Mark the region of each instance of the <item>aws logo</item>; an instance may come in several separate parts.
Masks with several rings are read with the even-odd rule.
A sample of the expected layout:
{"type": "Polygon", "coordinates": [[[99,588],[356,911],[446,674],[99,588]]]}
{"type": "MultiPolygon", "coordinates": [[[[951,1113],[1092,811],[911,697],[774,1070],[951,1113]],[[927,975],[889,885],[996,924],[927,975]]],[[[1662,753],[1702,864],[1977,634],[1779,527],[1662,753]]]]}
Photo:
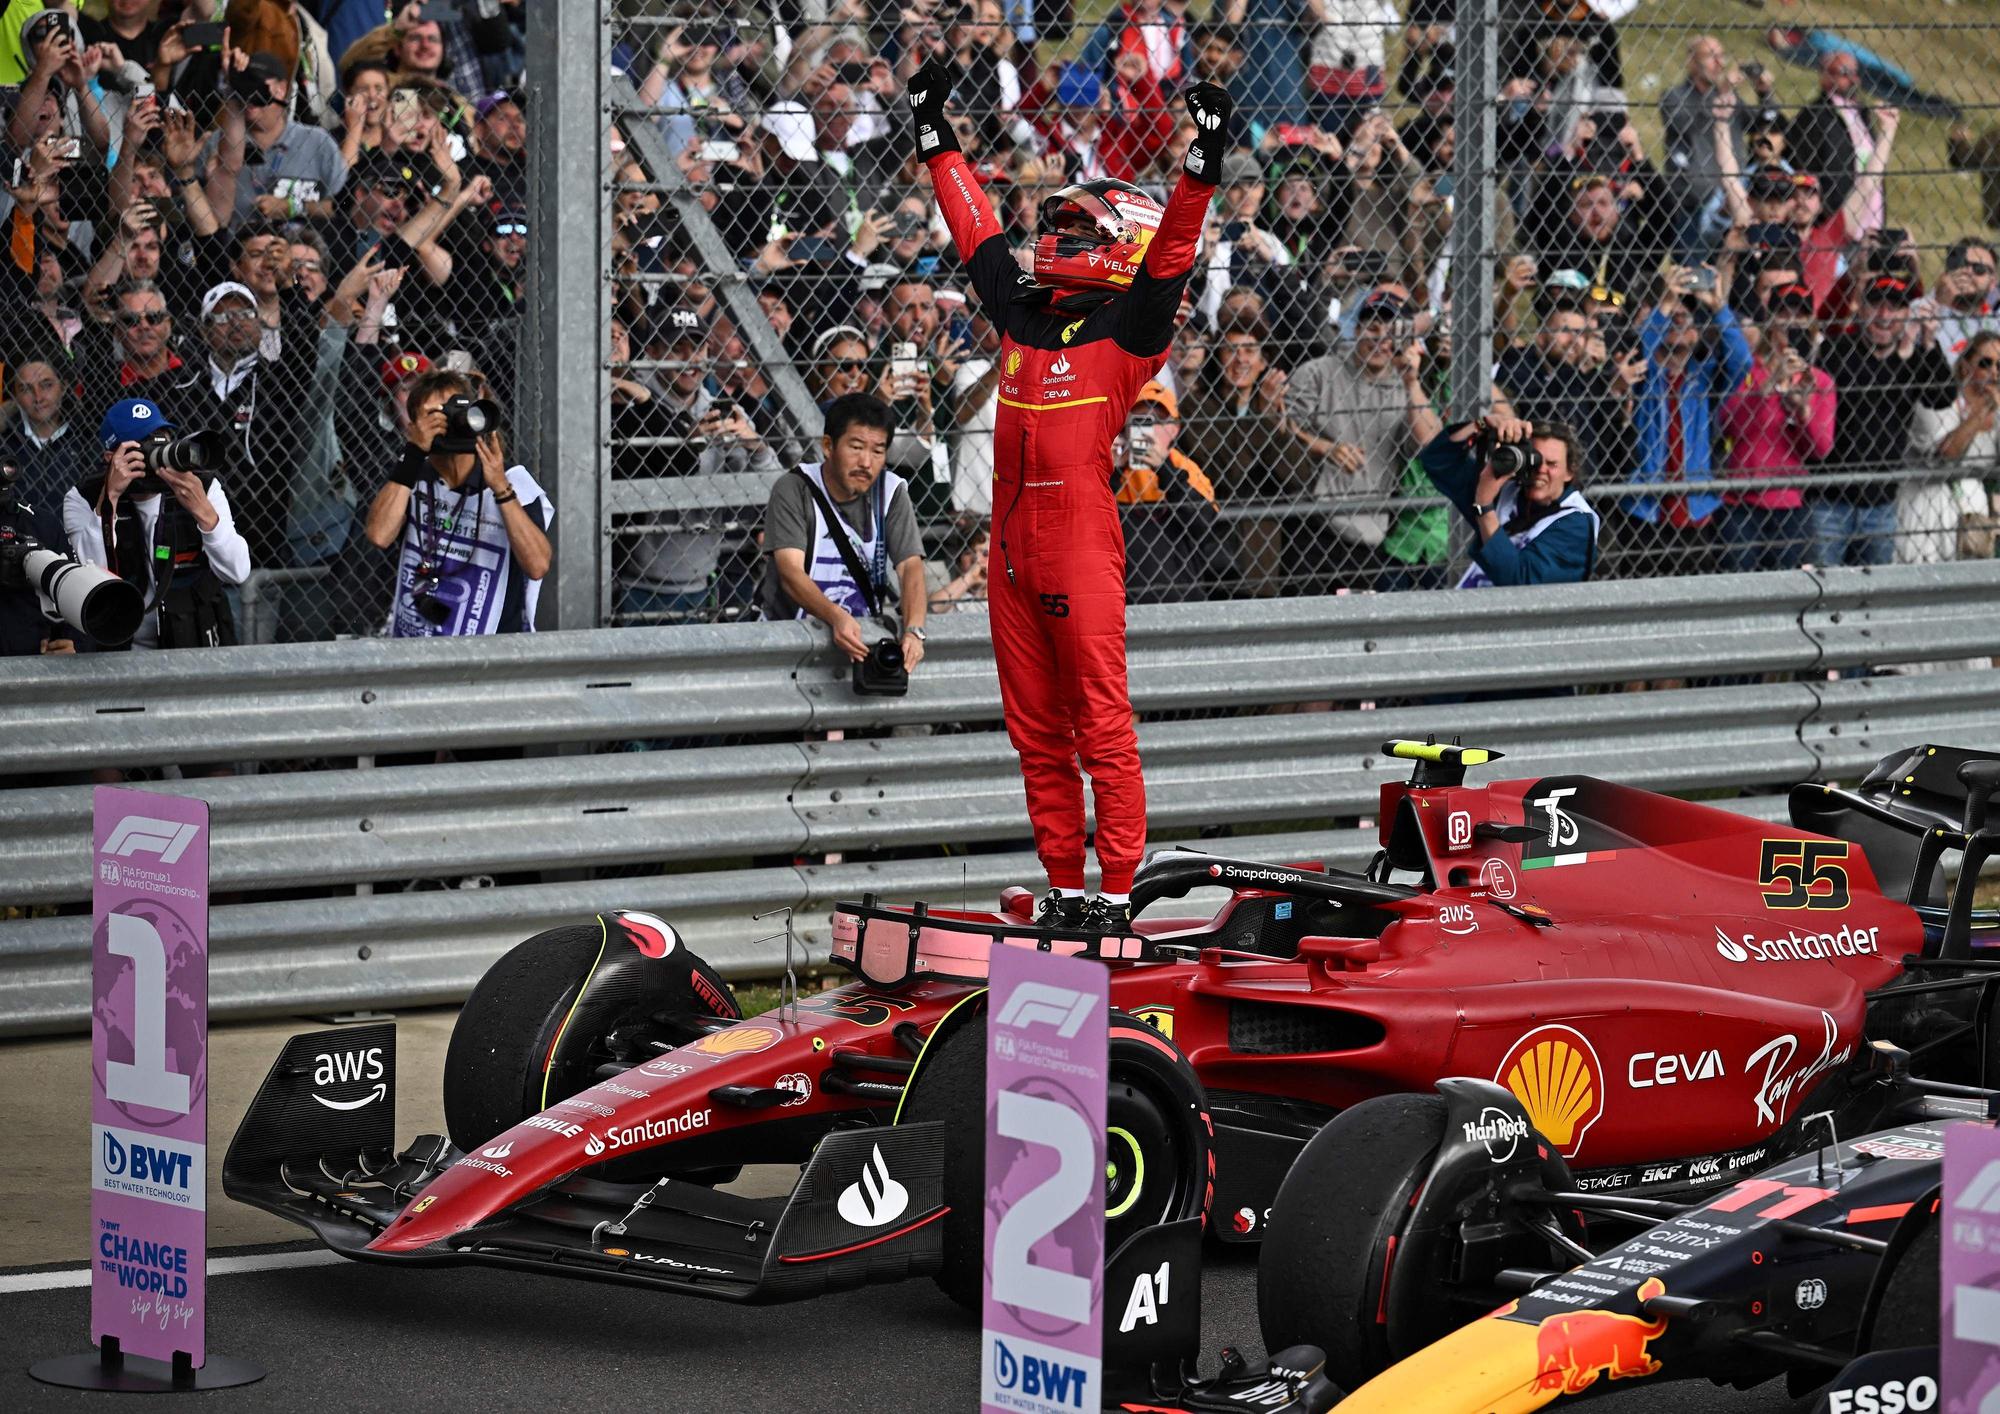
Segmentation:
{"type": "Polygon", "coordinates": [[[1537,1131],[1548,1139],[1566,1159],[1577,1155],[1587,1132],[1604,1111],[1602,1067],[1589,1040],[1568,1026],[1550,1025],[1537,1028],[1520,1038],[1507,1052],[1495,1074],[1495,1080],[1505,1085],[1524,1106],[1537,1131]]]}
{"type": "Polygon", "coordinates": [[[1022,353],[1018,348],[1009,351],[1004,362],[1004,371],[1010,377],[1018,374],[1023,362],[1022,353]]]}

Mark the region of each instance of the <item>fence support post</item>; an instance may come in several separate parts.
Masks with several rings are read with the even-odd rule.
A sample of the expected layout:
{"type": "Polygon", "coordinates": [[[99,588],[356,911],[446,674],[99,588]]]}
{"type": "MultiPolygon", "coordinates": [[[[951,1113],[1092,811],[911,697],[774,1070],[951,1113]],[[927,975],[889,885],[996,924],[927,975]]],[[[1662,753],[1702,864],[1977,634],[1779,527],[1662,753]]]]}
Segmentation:
{"type": "Polygon", "coordinates": [[[608,611],[602,476],[608,453],[608,231],[609,179],[601,91],[608,68],[608,31],[595,4],[548,3],[528,5],[529,101],[536,128],[528,156],[532,242],[517,395],[523,447],[530,453],[529,468],[548,488],[557,510],[554,526],[553,609],[543,608],[541,626],[568,629],[597,627],[608,611]]]}
{"type": "Polygon", "coordinates": [[[1500,197],[1496,147],[1499,31],[1498,0],[1462,0],[1457,12],[1458,36],[1455,67],[1454,115],[1457,142],[1453,170],[1454,207],[1450,237],[1451,263],[1449,278],[1453,348],[1449,422],[1459,422],[1479,416],[1491,401],[1491,336],[1494,255],[1497,248],[1496,211],[1500,197]]]}

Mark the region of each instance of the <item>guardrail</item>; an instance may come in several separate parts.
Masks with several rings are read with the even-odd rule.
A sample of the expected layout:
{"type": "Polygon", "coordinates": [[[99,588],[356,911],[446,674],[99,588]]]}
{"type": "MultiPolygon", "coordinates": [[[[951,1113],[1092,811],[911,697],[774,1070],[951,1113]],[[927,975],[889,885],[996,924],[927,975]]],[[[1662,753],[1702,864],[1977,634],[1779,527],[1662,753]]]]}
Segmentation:
{"type": "MultiPolygon", "coordinates": [[[[856,699],[817,631],[796,623],[615,630],[496,639],[302,645],[23,663],[0,706],[0,774],[75,772],[90,766],[350,758],[354,767],[163,783],[212,803],[214,887],[222,894],[306,889],[331,897],[219,904],[213,911],[212,1005],[217,1015],[358,1005],[412,1005],[461,998],[495,954],[536,930],[608,907],[646,907],[670,916],[725,974],[768,972],[780,955],[750,914],[789,905],[815,956],[824,956],[826,906],[852,894],[991,898],[1002,884],[1039,877],[1027,852],[758,868],[741,861],[1025,839],[1019,775],[1003,733],[983,616],[935,619],[929,653],[906,699],[856,699]],[[557,747],[638,740],[679,741],[678,748],[381,769],[374,755],[449,746],[557,747]],[[687,866],[689,873],[420,893],[365,893],[382,881],[488,874],[543,876],[656,863],[687,866]],[[831,728],[987,723],[983,730],[825,741],[831,728]],[[707,745],[748,733],[762,744],[707,745]]],[[[1827,680],[1826,671],[1889,663],[1943,665],[2000,653],[2000,621],[1969,610],[2000,588],[2000,563],[1542,588],[1149,607],[1131,612],[1132,693],[1142,715],[1373,701],[1380,710],[1311,710],[1147,721],[1141,728],[1154,833],[1292,827],[1228,849],[1358,864],[1373,850],[1368,832],[1302,825],[1371,814],[1380,784],[1403,773],[1378,755],[1384,737],[1452,732],[1508,752],[1508,775],[1582,772],[1673,791],[1782,787],[1804,778],[1849,775],[1911,739],[1983,742],[2000,730],[2000,672],[1982,668],[1827,680]],[[1550,698],[1508,693],[1716,678],[1726,685],[1550,698]]],[[[78,786],[0,792],[0,898],[57,905],[89,897],[90,788],[78,786]]],[[[87,918],[0,921],[0,1033],[62,1029],[88,1017],[87,918]]]]}

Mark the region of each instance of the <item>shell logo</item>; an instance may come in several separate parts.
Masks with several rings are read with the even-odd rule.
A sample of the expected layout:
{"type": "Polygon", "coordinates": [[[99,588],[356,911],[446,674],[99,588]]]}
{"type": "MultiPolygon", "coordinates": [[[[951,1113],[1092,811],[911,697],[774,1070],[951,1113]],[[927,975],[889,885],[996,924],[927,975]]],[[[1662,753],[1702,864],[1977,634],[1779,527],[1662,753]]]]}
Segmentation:
{"type": "Polygon", "coordinates": [[[780,1040],[780,1033],[768,1027],[749,1026],[731,1028],[707,1034],[686,1049],[693,1052],[716,1056],[731,1056],[755,1053],[768,1049],[780,1040]]]}
{"type": "Polygon", "coordinates": [[[1522,1104],[1535,1127],[1567,1160],[1579,1154],[1587,1132],[1604,1111],[1602,1067],[1590,1042],[1579,1032],[1567,1026],[1549,1025],[1535,1029],[1514,1042],[1494,1075],[1522,1104]]]}
{"type": "Polygon", "coordinates": [[[1011,377],[1017,374],[1022,366],[1023,358],[1020,350],[1017,348],[1009,351],[1006,358],[1004,368],[1006,374],[1011,377]]]}

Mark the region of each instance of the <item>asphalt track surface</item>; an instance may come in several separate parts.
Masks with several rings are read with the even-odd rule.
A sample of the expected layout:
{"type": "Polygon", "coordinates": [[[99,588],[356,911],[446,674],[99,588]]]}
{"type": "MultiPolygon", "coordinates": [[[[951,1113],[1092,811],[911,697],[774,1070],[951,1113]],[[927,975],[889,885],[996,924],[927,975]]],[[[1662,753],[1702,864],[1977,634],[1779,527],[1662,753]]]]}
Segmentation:
{"type": "MultiPolygon", "coordinates": [[[[647,1411],[834,1410],[855,1414],[977,1410],[977,1333],[928,1281],[879,1286],[800,1304],[750,1309],[592,1283],[481,1269],[414,1271],[340,1263],[216,1275],[210,1281],[210,1350],[262,1363],[270,1373],[257,1385],[191,1396],[205,1408],[318,1411],[533,1410],[647,1411]]],[[[24,1368],[38,1359],[86,1350],[88,1289],[12,1290],[17,1281],[0,1274],[0,1411],[106,1407],[110,1396],[55,1389],[30,1380],[24,1368]]],[[[1608,1414],[1788,1414],[1794,1407],[1778,1381],[1741,1393],[1698,1383],[1641,1383],[1587,1405],[1608,1414]]],[[[1253,1256],[1211,1253],[1204,1283],[1206,1365],[1226,1342],[1258,1355],[1253,1256]]]]}

